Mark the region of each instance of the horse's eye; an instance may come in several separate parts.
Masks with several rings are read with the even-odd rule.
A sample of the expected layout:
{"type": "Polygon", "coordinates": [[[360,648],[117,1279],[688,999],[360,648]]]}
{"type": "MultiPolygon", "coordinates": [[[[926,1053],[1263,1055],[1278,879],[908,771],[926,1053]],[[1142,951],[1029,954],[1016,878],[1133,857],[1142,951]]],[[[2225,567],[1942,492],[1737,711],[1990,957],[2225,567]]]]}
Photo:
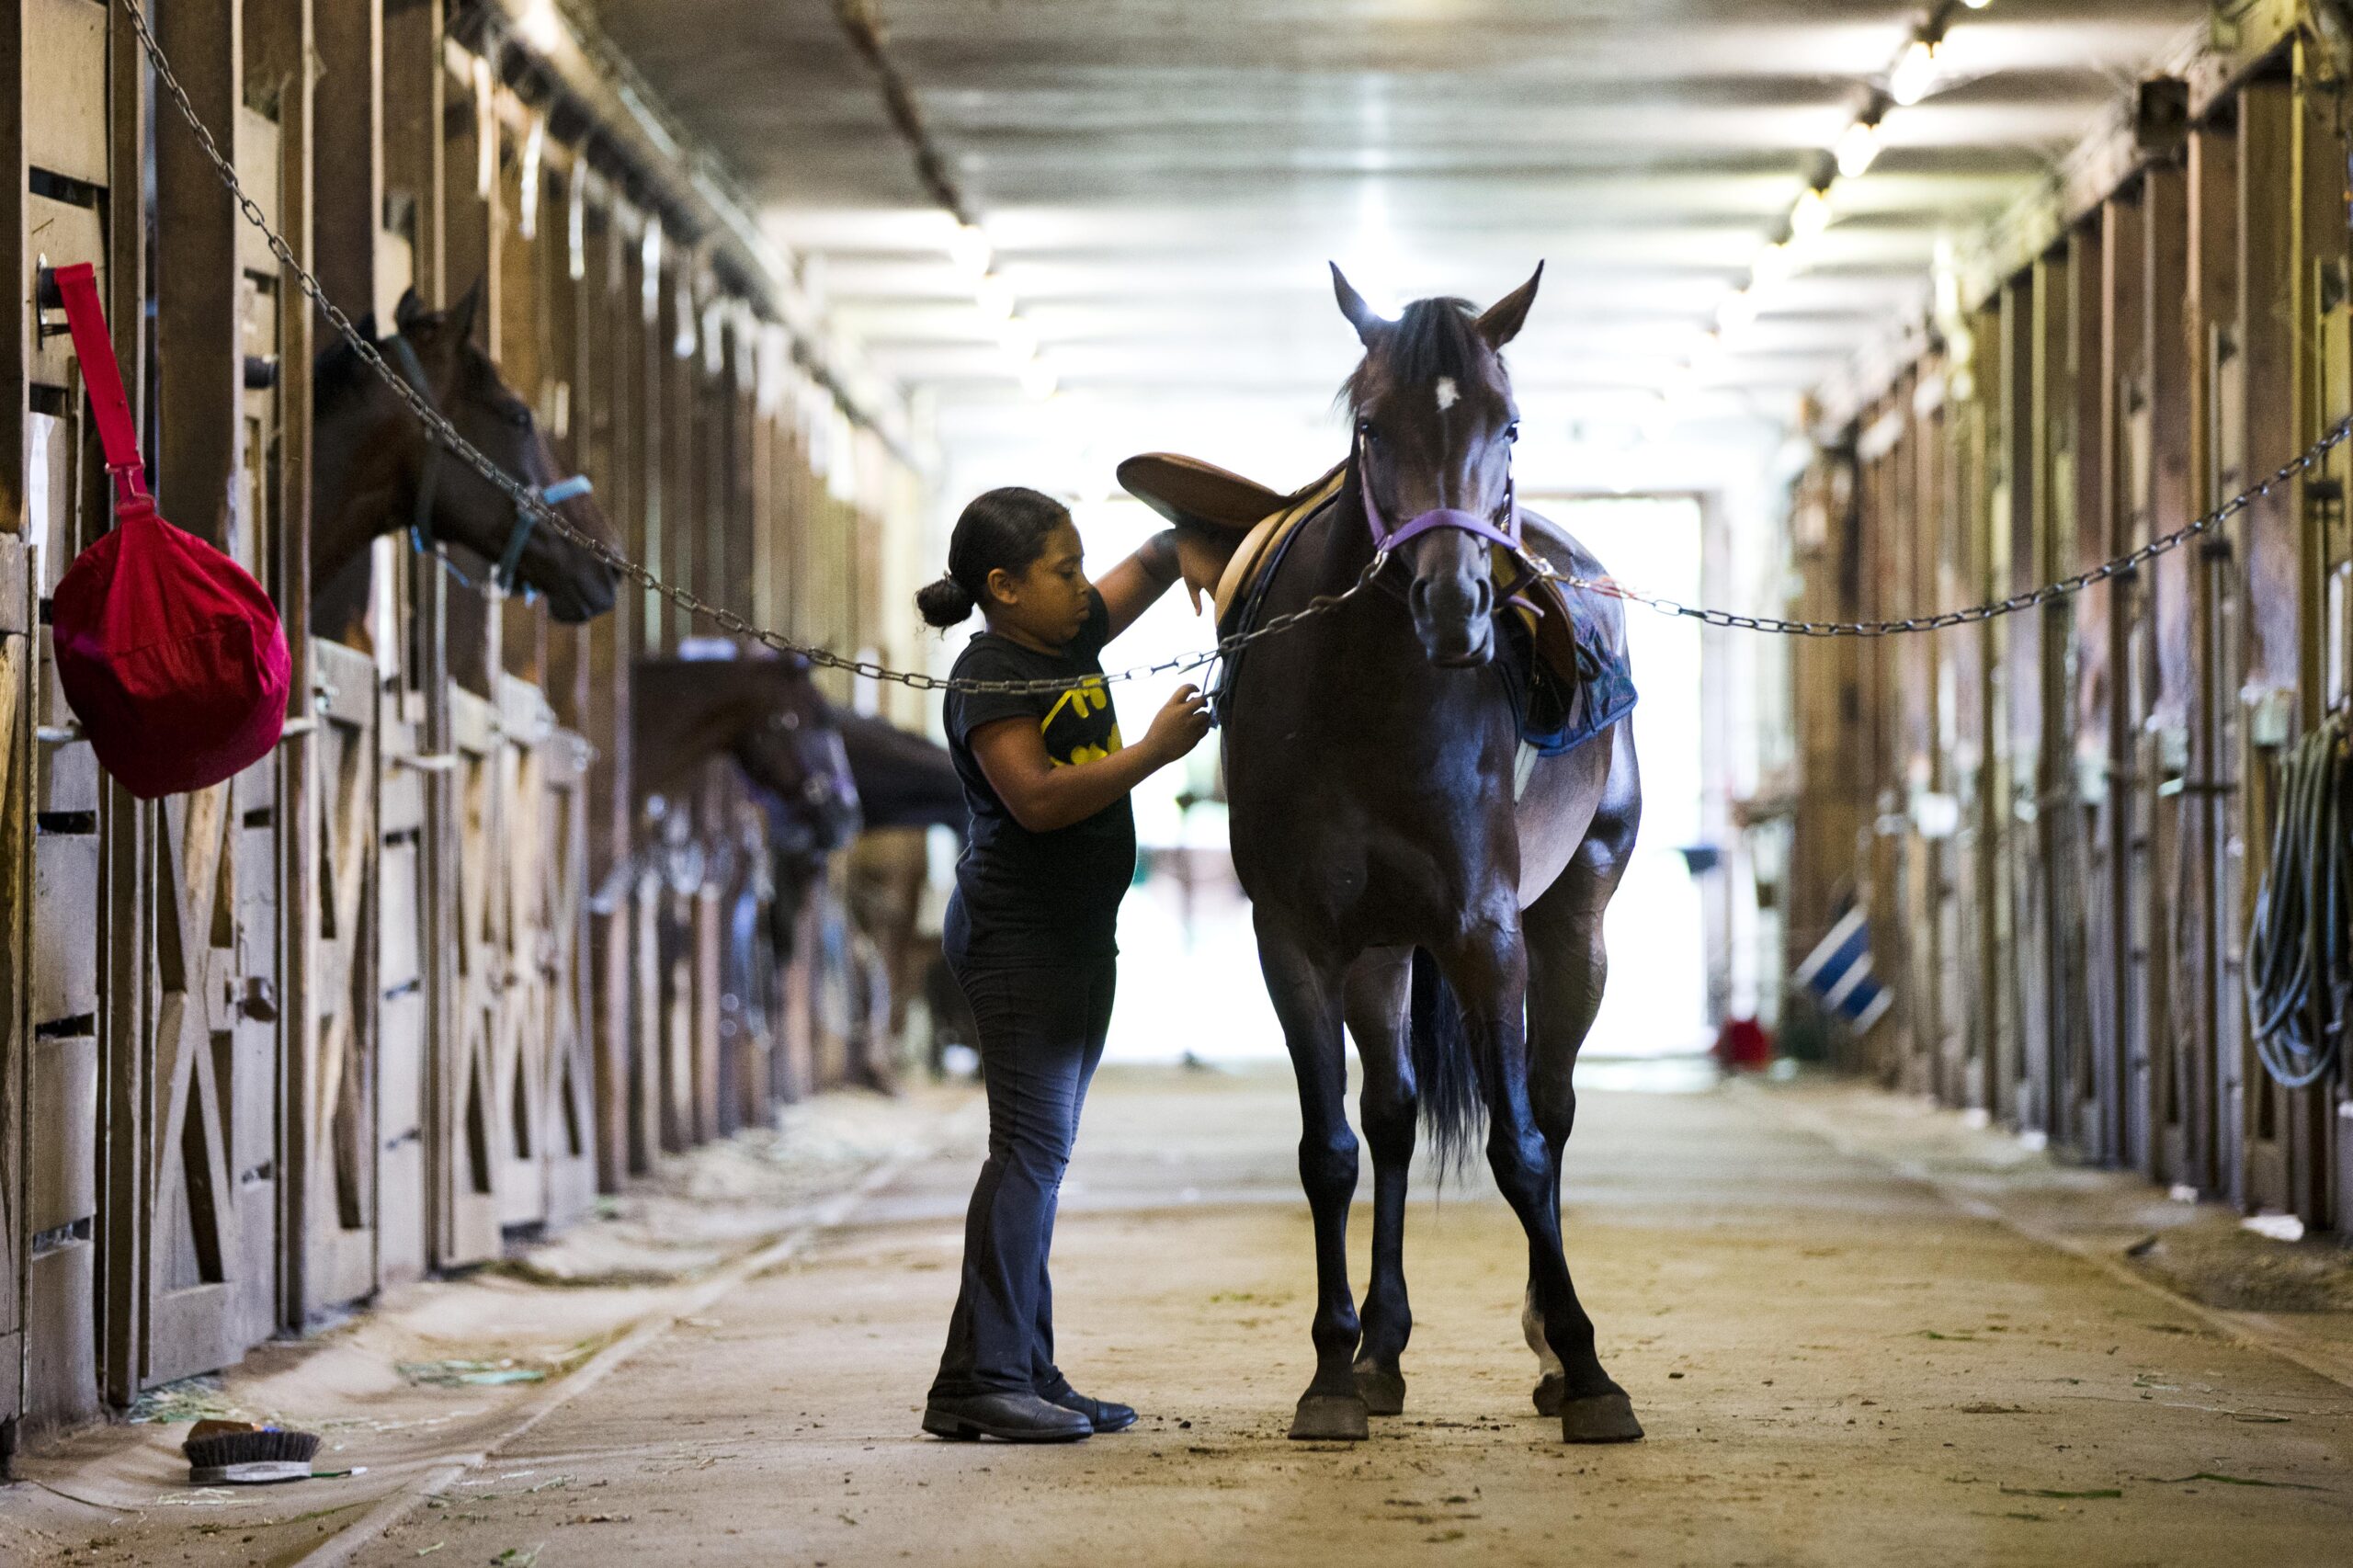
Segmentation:
{"type": "Polygon", "coordinates": [[[1505,433],[1505,438],[1509,442],[1515,442],[1518,439],[1520,430],[1519,422],[1515,419],[1507,425],[1505,433]]]}
{"type": "Polygon", "coordinates": [[[1358,421],[1357,433],[1359,437],[1369,442],[1378,443],[1379,434],[1370,418],[1358,421]]]}
{"type": "Polygon", "coordinates": [[[518,405],[508,411],[506,416],[508,423],[518,429],[528,429],[532,426],[533,418],[530,409],[518,405]]]}

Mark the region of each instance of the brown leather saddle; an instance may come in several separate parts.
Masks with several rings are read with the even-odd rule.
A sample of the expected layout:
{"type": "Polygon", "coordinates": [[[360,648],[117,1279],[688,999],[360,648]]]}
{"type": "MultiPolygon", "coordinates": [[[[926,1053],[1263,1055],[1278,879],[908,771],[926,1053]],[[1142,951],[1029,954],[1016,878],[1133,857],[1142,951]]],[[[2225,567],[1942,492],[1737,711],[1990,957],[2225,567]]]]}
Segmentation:
{"type": "MultiPolygon", "coordinates": [[[[1200,460],[1173,453],[1144,453],[1120,462],[1116,474],[1122,487],[1176,526],[1241,536],[1215,585],[1187,579],[1195,596],[1211,590],[1220,634],[1236,630],[1231,624],[1290,534],[1334,499],[1347,482],[1347,465],[1342,463],[1302,489],[1283,494],[1200,460]]],[[[1624,656],[1622,617],[1612,601],[1591,590],[1578,592],[1576,608],[1560,584],[1548,578],[1533,578],[1508,602],[1529,633],[1537,660],[1554,679],[1572,691],[1590,679],[1596,649],[1621,662],[1624,656]],[[1588,646],[1580,655],[1580,624],[1588,646]]],[[[1566,533],[1534,513],[1520,513],[1529,550],[1559,568],[1582,577],[1601,578],[1598,562],[1566,533]]],[[[1498,561],[1498,583],[1515,575],[1508,563],[1498,561]]]]}

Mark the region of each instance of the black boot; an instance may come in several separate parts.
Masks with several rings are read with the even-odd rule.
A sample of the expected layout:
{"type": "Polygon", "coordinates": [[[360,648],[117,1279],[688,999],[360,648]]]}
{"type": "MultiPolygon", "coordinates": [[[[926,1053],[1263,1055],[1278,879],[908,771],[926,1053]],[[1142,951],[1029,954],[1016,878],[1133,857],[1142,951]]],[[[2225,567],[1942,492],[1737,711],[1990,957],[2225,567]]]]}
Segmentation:
{"type": "Polygon", "coordinates": [[[1088,1419],[1093,1432],[1099,1434],[1121,1431],[1136,1423],[1137,1414],[1131,1406],[1102,1401],[1077,1392],[1065,1381],[1061,1381],[1053,1392],[1041,1392],[1041,1397],[1062,1409],[1077,1413],[1088,1419]]]}
{"type": "Polygon", "coordinates": [[[1084,1439],[1097,1429],[1084,1414],[1027,1393],[996,1392],[968,1396],[934,1396],[928,1400],[921,1423],[924,1431],[952,1440],[974,1440],[985,1436],[1013,1442],[1063,1442],[1084,1439]]]}

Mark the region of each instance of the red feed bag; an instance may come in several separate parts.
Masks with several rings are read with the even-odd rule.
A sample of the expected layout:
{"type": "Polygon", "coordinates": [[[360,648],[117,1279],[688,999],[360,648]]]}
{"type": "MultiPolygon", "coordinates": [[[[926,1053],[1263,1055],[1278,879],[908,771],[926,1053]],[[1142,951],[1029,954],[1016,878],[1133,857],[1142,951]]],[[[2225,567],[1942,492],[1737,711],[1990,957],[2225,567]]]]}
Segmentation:
{"type": "Polygon", "coordinates": [[[144,488],[131,421],[97,295],[90,266],[60,268],[58,279],[110,471],[118,483],[116,527],[78,556],[53,593],[51,620],[54,654],[63,690],[101,764],[134,795],[149,799],[218,784],[266,756],[281,737],[290,681],[290,653],[276,607],[257,582],[227,555],[160,517],[144,488]]]}

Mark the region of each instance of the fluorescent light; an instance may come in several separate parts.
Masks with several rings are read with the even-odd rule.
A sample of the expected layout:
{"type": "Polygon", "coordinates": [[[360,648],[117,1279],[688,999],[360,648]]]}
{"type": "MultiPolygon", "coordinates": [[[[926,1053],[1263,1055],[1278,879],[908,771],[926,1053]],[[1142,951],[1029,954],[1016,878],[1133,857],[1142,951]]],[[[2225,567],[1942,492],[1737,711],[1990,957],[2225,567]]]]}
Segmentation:
{"type": "Polygon", "coordinates": [[[950,260],[961,269],[977,278],[989,273],[993,259],[993,250],[983,232],[978,225],[959,223],[952,233],[947,246],[950,260]]]}
{"type": "Polygon", "coordinates": [[[1962,0],[1963,5],[1972,10],[1981,10],[1986,8],[1992,0],[1962,0]]]}
{"type": "Polygon", "coordinates": [[[1881,146],[1880,130],[1877,123],[1859,120],[1842,133],[1834,149],[1839,176],[1848,178],[1859,177],[1870,167],[1881,146]]]}
{"type": "Polygon", "coordinates": [[[1828,227],[1832,220],[1831,205],[1825,189],[1810,187],[1801,195],[1791,210],[1790,222],[1793,238],[1800,240],[1810,239],[1820,234],[1828,227]]]}
{"type": "Polygon", "coordinates": [[[1915,105],[1926,96],[1933,83],[1935,72],[1935,46],[1926,40],[1915,39],[1908,45],[1891,73],[1889,92],[1895,103],[1904,106],[1915,105]]]}

